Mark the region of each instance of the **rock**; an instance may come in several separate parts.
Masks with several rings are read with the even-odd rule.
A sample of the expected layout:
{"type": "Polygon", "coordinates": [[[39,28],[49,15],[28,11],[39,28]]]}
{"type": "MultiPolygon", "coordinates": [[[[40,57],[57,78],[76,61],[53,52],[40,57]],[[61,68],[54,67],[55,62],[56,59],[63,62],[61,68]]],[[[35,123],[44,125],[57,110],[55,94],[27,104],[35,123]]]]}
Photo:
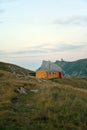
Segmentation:
{"type": "Polygon", "coordinates": [[[20,87],[16,89],[15,92],[22,94],[27,94],[26,89],[24,87],[20,87]]]}
{"type": "Polygon", "coordinates": [[[36,89],[37,90],[30,90],[31,92],[38,93],[40,91],[36,89]]]}
{"type": "Polygon", "coordinates": [[[61,72],[62,70],[62,68],[54,63],[50,61],[45,61],[43,60],[41,67],[38,69],[42,69],[47,71],[48,72],[59,72],[57,71],[61,72]]]}

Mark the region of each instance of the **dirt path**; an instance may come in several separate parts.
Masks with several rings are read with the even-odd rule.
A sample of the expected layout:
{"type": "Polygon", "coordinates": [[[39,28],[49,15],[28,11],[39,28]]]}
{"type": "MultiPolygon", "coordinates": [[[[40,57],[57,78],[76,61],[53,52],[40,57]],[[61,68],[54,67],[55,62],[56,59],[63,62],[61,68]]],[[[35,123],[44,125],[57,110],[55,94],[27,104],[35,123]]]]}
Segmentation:
{"type": "Polygon", "coordinates": [[[80,91],[79,92],[87,94],[87,90],[85,89],[79,88],[75,88],[71,86],[69,86],[70,88],[76,91],[80,91]]]}
{"type": "Polygon", "coordinates": [[[80,92],[84,94],[87,94],[87,90],[85,89],[73,87],[69,85],[62,85],[64,84],[60,85],[60,87],[72,90],[80,92]]]}

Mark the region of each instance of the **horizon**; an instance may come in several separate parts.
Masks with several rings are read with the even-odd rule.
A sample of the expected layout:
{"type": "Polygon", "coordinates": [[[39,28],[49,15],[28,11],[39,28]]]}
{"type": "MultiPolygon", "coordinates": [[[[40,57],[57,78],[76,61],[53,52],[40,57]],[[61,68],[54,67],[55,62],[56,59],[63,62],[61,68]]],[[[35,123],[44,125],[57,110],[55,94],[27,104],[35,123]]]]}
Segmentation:
{"type": "Polygon", "coordinates": [[[78,1],[72,0],[74,1],[64,0],[36,0],[38,1],[32,0],[33,1],[25,0],[0,0],[0,61],[5,62],[6,62],[18,65],[28,69],[35,70],[41,65],[42,60],[49,60],[53,62],[57,60],[59,60],[63,59],[66,61],[74,61],[80,59],[85,59],[87,56],[87,5],[87,1],[85,0],[76,0],[78,1]]]}
{"type": "Polygon", "coordinates": [[[87,58],[84,58],[75,60],[72,61],[68,61],[64,59],[60,59],[60,60],[59,59],[54,61],[48,60],[42,60],[40,64],[37,65],[37,68],[34,67],[33,69],[33,65],[30,69],[30,66],[23,65],[23,67],[21,64],[17,64],[9,62],[5,62],[1,61],[0,62],[10,64],[16,65],[25,69],[31,70],[32,71],[36,71],[41,65],[43,61],[49,61],[53,63],[57,61],[61,61],[63,60],[64,61],[69,62],[73,62],[81,60],[83,60],[87,59],[87,58]]]}

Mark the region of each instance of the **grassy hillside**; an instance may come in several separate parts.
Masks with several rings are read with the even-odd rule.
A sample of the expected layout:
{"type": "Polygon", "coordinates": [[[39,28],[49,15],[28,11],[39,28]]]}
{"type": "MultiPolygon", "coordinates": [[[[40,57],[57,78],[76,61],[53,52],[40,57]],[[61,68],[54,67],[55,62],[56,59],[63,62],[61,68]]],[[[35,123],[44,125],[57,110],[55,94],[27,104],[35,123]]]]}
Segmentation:
{"type": "Polygon", "coordinates": [[[87,77],[87,59],[82,59],[80,60],[74,61],[74,62],[60,61],[56,61],[55,63],[61,67],[63,69],[64,73],[64,74],[72,76],[76,76],[80,77],[78,76],[83,77],[87,77]]]}
{"type": "Polygon", "coordinates": [[[28,77],[28,79],[19,79],[13,76],[12,74],[5,71],[2,71],[2,73],[0,77],[0,130],[87,130],[87,79],[65,79],[67,78],[61,79],[54,79],[52,82],[51,80],[37,79],[33,77],[28,77]],[[26,93],[20,93],[17,91],[20,87],[24,89],[26,93]],[[85,86],[83,90],[83,85],[85,86]]]}
{"type": "Polygon", "coordinates": [[[30,75],[35,75],[35,72],[32,71],[18,66],[13,64],[6,63],[0,62],[0,70],[6,71],[10,72],[19,77],[22,77],[30,75]]]}
{"type": "Polygon", "coordinates": [[[52,79],[50,80],[56,83],[58,83],[64,85],[70,85],[74,87],[74,88],[78,88],[87,89],[87,78],[64,78],[60,79],[52,79]]]}

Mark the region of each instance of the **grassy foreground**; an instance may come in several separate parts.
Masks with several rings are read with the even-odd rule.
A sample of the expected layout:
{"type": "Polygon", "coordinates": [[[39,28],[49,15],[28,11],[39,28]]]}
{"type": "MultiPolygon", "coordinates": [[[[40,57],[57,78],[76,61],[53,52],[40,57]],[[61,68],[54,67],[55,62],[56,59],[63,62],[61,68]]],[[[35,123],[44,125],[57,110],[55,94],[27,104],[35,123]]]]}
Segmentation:
{"type": "Polygon", "coordinates": [[[2,74],[0,77],[0,130],[87,130],[87,79],[55,79],[51,81],[45,80],[39,80],[32,77],[30,77],[27,79],[19,79],[15,78],[9,74],[10,75],[5,78],[2,74]],[[20,87],[24,87],[25,91],[26,89],[26,94],[22,94],[15,91],[20,87]]]}

